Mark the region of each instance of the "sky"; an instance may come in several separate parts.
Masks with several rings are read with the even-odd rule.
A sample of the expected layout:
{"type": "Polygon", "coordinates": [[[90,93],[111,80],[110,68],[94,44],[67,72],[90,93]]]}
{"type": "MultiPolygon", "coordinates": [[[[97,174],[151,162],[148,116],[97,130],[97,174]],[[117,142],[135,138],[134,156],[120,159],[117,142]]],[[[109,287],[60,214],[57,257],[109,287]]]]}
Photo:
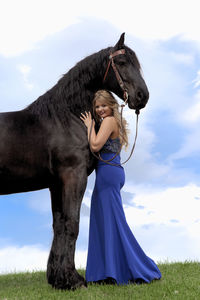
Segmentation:
{"type": "MultiPolygon", "coordinates": [[[[150,92],[149,103],[140,113],[138,138],[135,151],[130,161],[125,165],[126,183],[122,191],[122,198],[127,221],[133,233],[147,255],[157,262],[190,261],[200,261],[200,163],[200,141],[199,137],[200,117],[200,25],[198,1],[172,0],[165,1],[151,0],[124,0],[120,5],[113,1],[74,1],[54,0],[17,0],[0,0],[0,111],[13,111],[22,109],[48,90],[76,63],[87,56],[109,46],[114,46],[122,32],[125,32],[125,44],[135,51],[142,66],[143,75],[150,92]]],[[[52,220],[49,191],[44,190],[34,192],[0,196],[0,273],[39,270],[45,270],[52,240],[52,220]]],[[[81,209],[80,229],[76,249],[76,266],[85,268],[87,253],[90,201],[95,178],[93,173],[89,178],[81,209]]],[[[135,131],[135,113],[126,107],[124,114],[129,124],[130,134],[130,146],[133,142],[135,131]]],[[[122,152],[122,159],[127,158],[131,148],[122,152]]]]}

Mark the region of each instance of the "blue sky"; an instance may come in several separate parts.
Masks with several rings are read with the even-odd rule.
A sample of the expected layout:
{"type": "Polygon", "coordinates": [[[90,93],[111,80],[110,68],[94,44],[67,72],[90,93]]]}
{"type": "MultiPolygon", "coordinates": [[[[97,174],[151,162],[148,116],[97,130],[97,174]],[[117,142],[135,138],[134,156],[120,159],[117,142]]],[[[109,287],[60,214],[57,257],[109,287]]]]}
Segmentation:
{"type": "MultiPolygon", "coordinates": [[[[115,44],[122,32],[126,32],[126,44],[136,52],[141,63],[144,76],[150,92],[149,103],[139,116],[139,134],[135,152],[129,163],[125,165],[126,181],[122,194],[127,221],[136,237],[147,254],[157,261],[200,260],[200,216],[200,170],[199,166],[200,152],[199,128],[200,122],[200,53],[199,20],[197,12],[198,1],[161,1],[154,0],[148,1],[124,1],[123,5],[130,8],[122,15],[122,7],[114,6],[112,13],[113,1],[107,3],[103,0],[97,11],[92,1],[73,1],[70,7],[63,0],[53,1],[17,1],[8,0],[1,3],[0,22],[0,111],[8,111],[22,109],[54,85],[62,75],[81,59],[101,49],[115,44]]],[[[0,273],[21,270],[45,269],[52,238],[52,221],[48,189],[31,193],[0,196],[0,273]]],[[[81,210],[80,232],[76,249],[76,265],[85,267],[87,248],[90,200],[94,181],[94,173],[89,178],[81,210]]],[[[135,129],[135,114],[126,107],[125,114],[131,130],[130,145],[133,141],[135,129]]],[[[129,151],[121,154],[124,159],[128,156],[129,151]]]]}

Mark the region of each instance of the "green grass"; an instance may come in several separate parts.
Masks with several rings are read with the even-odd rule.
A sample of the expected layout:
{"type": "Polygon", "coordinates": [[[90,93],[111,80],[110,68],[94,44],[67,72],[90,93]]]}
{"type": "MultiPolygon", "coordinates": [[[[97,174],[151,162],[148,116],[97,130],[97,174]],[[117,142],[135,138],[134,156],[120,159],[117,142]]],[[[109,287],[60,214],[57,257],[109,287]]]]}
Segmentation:
{"type": "MultiPolygon", "coordinates": [[[[155,281],[149,284],[144,284],[140,285],[132,284],[124,286],[110,285],[99,285],[89,284],[87,288],[82,288],[75,291],[62,291],[53,289],[47,284],[45,272],[40,272],[24,273],[1,275],[0,278],[0,300],[49,300],[53,299],[58,300],[62,299],[79,300],[97,300],[101,299],[110,300],[130,300],[128,299],[139,300],[170,300],[174,299],[187,300],[200,300],[200,262],[185,262],[183,263],[163,263],[158,265],[162,273],[162,279],[158,281],[155,281]]],[[[84,270],[79,270],[79,271],[84,277],[84,270]]]]}

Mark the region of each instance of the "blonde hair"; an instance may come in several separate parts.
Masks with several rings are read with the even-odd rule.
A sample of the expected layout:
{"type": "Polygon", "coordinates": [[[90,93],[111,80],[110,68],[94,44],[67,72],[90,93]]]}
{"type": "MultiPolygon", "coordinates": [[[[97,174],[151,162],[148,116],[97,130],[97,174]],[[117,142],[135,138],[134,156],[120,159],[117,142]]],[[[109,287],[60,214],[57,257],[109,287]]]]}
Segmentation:
{"type": "Polygon", "coordinates": [[[112,111],[115,119],[119,128],[119,138],[122,145],[123,147],[124,145],[126,149],[128,146],[128,135],[127,122],[123,117],[122,120],[122,125],[121,122],[121,116],[119,110],[119,105],[117,101],[112,94],[112,93],[106,90],[98,90],[95,94],[93,101],[93,112],[95,119],[99,124],[101,121],[100,117],[96,114],[95,106],[97,100],[104,102],[112,111]]]}

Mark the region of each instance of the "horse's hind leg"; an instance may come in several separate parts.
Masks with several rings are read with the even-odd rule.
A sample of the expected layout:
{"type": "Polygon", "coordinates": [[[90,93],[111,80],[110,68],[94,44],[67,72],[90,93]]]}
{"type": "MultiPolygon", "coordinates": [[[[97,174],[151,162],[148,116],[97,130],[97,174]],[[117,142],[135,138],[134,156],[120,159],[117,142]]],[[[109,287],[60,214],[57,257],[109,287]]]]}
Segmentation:
{"type": "Polygon", "coordinates": [[[79,275],[75,268],[74,258],[75,250],[75,245],[79,230],[79,219],[81,202],[86,187],[87,179],[86,169],[79,167],[75,169],[70,168],[63,171],[61,175],[61,181],[50,188],[52,203],[54,236],[51,250],[48,261],[47,274],[48,282],[54,287],[60,289],[74,289],[81,286],[86,286],[86,283],[83,277],[79,275]]]}

